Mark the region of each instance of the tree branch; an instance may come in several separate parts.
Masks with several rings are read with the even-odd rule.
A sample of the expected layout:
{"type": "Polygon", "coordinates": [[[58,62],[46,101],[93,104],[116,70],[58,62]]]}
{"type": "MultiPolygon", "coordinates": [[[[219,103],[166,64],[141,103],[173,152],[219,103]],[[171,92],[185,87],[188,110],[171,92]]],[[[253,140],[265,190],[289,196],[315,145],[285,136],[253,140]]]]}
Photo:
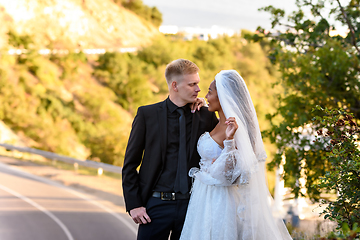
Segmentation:
{"type": "Polygon", "coordinates": [[[350,31],[351,35],[352,42],[358,53],[360,54],[360,50],[357,45],[355,34],[354,28],[353,27],[349,20],[345,11],[343,7],[340,2],[340,0],[337,0],[339,6],[341,10],[342,14],[344,18],[345,19],[350,31]]]}
{"type": "Polygon", "coordinates": [[[308,1],[304,0],[304,3],[312,6],[312,7],[316,12],[322,19],[325,19],[321,14],[320,12],[315,6],[312,2],[313,1],[308,1]]]}
{"type": "Polygon", "coordinates": [[[357,186],[360,187],[360,177],[358,172],[354,170],[349,171],[352,172],[354,175],[354,177],[355,175],[358,180],[358,182],[357,186]]]}
{"type": "Polygon", "coordinates": [[[295,26],[291,26],[293,25],[286,24],[279,22],[277,23],[282,26],[286,26],[286,27],[295,29],[297,27],[295,26]]]}

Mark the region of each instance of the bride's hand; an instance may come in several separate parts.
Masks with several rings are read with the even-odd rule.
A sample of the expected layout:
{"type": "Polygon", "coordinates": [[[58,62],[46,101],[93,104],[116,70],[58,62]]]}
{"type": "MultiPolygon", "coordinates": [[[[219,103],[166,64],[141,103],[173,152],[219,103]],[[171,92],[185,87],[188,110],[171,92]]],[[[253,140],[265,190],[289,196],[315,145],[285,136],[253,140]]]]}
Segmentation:
{"type": "Polygon", "coordinates": [[[197,110],[199,111],[201,107],[206,106],[207,106],[206,102],[204,98],[197,98],[195,102],[191,105],[191,112],[193,113],[197,110]]]}
{"type": "Polygon", "coordinates": [[[234,117],[228,117],[230,118],[226,119],[225,123],[227,124],[226,133],[225,131],[226,135],[226,140],[230,140],[233,139],[235,133],[238,128],[238,126],[234,117]]]}

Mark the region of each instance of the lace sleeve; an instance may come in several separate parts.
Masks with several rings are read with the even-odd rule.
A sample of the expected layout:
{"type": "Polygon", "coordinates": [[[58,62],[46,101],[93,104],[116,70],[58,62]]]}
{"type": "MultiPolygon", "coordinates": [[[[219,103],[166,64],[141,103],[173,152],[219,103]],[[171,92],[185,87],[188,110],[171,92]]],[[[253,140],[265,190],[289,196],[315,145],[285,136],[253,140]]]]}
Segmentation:
{"type": "Polygon", "coordinates": [[[236,184],[241,172],[237,164],[239,155],[237,153],[234,140],[224,140],[224,148],[222,152],[215,162],[210,166],[209,171],[210,175],[214,178],[219,180],[223,183],[221,185],[227,186],[228,185],[236,184]]]}

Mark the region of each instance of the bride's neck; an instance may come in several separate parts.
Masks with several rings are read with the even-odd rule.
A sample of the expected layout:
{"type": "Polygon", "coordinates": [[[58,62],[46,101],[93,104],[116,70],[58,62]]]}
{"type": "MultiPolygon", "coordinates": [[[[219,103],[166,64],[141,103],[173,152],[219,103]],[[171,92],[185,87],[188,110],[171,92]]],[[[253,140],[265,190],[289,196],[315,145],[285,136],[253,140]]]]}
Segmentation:
{"type": "Polygon", "coordinates": [[[219,123],[221,124],[225,124],[226,118],[222,110],[220,110],[218,111],[219,117],[219,123]]]}

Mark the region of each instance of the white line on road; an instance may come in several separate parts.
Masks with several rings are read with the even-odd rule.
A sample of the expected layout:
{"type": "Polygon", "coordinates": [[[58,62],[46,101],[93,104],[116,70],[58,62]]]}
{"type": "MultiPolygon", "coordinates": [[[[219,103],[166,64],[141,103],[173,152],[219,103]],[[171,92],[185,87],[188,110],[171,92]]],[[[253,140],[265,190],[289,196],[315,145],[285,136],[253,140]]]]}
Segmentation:
{"type": "Polygon", "coordinates": [[[104,210],[110,214],[112,215],[119,220],[125,225],[136,235],[137,233],[137,229],[135,228],[121,216],[116,213],[110,209],[101,204],[100,203],[86,197],[80,193],[74,191],[70,189],[65,189],[69,191],[70,191],[75,195],[76,195],[81,198],[87,201],[88,201],[93,204],[104,210]]]}
{"type": "Polygon", "coordinates": [[[40,205],[28,198],[6,187],[0,184],[0,189],[1,189],[11,194],[28,203],[41,211],[47,215],[57,223],[64,232],[69,240],[74,240],[74,239],[67,227],[53,214],[40,205]]]}
{"type": "Polygon", "coordinates": [[[0,167],[11,169],[13,171],[20,173],[29,177],[50,185],[61,188],[93,204],[96,206],[101,208],[113,216],[120,221],[127,227],[136,235],[137,233],[137,225],[136,227],[132,225],[122,216],[111,210],[100,203],[85,196],[85,195],[78,192],[60,184],[42,177],[37,176],[7,165],[2,163],[0,163],[0,167]]]}

